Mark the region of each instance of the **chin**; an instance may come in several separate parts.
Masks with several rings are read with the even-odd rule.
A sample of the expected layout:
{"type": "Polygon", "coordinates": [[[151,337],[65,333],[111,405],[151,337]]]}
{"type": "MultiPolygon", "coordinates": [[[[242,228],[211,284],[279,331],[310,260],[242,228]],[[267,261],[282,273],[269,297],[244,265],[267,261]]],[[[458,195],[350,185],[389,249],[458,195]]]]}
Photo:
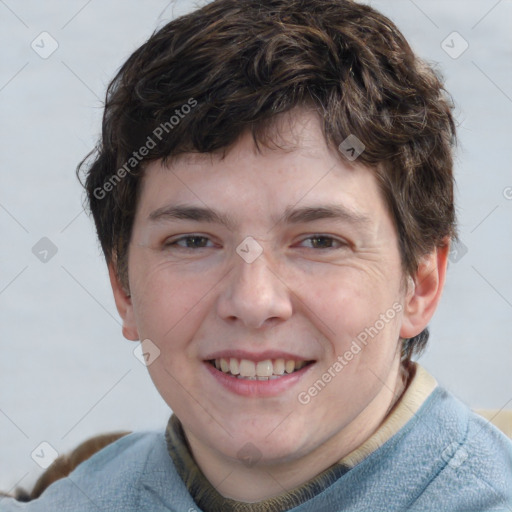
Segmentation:
{"type": "Polygon", "coordinates": [[[251,465],[261,464],[272,465],[280,464],[289,462],[301,456],[301,453],[308,450],[299,448],[304,446],[305,440],[301,432],[291,432],[289,428],[276,434],[277,430],[273,432],[269,427],[269,423],[267,422],[260,425],[252,425],[238,430],[232,428],[233,437],[227,436],[223,436],[222,440],[217,440],[211,439],[212,444],[220,441],[221,446],[217,445],[224,454],[233,459],[241,461],[251,465]]]}

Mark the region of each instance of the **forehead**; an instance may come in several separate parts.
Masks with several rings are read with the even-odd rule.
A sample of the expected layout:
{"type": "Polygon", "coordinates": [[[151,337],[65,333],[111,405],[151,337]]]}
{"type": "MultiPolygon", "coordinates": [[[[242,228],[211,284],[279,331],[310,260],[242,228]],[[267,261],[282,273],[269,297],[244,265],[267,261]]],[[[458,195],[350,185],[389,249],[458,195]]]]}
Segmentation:
{"type": "Polygon", "coordinates": [[[318,117],[311,112],[297,111],[278,118],[266,144],[256,144],[250,132],[243,133],[233,145],[222,153],[188,153],[180,155],[166,164],[161,161],[151,162],[146,168],[142,183],[140,207],[144,216],[154,215],[155,210],[183,203],[198,207],[212,207],[236,210],[242,216],[244,212],[259,216],[271,215],[278,216],[289,213],[292,206],[307,207],[309,203],[319,207],[323,203],[331,206],[337,204],[361,217],[372,217],[383,213],[383,204],[373,170],[355,162],[349,162],[336,149],[327,145],[318,117]]]}

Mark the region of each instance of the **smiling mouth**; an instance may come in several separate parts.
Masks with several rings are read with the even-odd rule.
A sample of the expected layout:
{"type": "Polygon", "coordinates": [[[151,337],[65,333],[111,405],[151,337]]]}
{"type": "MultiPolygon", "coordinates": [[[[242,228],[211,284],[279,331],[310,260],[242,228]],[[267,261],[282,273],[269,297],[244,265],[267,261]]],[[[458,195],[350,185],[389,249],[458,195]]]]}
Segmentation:
{"type": "Polygon", "coordinates": [[[256,362],[246,359],[230,358],[210,359],[207,362],[220,371],[233,377],[244,380],[258,380],[262,381],[279,379],[293,373],[297,372],[305,367],[314,363],[316,361],[292,360],[294,359],[286,360],[281,358],[275,359],[268,359],[256,362]]]}

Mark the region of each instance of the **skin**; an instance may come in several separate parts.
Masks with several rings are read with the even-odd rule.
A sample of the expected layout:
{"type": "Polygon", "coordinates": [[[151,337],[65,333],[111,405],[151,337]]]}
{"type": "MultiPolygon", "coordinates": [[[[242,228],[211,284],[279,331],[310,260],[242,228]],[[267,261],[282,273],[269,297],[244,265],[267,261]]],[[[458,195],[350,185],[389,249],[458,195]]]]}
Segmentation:
{"type": "Polygon", "coordinates": [[[357,448],[374,433],[404,389],[400,369],[399,337],[411,337],[423,331],[436,309],[444,283],[449,246],[438,248],[422,259],[415,275],[406,280],[402,273],[397,234],[371,170],[355,162],[350,163],[325,143],[318,118],[312,112],[296,111],[279,120],[280,149],[263,147],[257,152],[250,134],[244,133],[223,159],[215,155],[184,155],[165,167],[160,160],[147,165],[129,248],[128,269],[129,293],[124,289],[111,265],[110,276],[126,339],[152,341],[161,353],[149,366],[150,375],[161,395],[180,419],[195,459],[204,474],[223,496],[249,503],[276,496],[303,484],[357,448]],[[204,359],[215,351],[234,349],[258,353],[267,350],[281,350],[315,362],[294,386],[273,397],[236,395],[219,384],[206,369],[204,359]],[[363,330],[372,325],[395,304],[403,309],[306,405],[297,398],[325,373],[363,330]],[[337,204],[368,219],[365,225],[332,218],[294,223],[283,221],[287,208],[328,207],[337,204]],[[213,209],[231,218],[233,226],[202,220],[163,218],[151,221],[150,214],[165,207],[181,205],[213,209]],[[235,250],[247,236],[253,237],[264,251],[253,263],[246,263],[235,250]],[[248,442],[259,461],[252,466],[241,460],[239,452],[248,442]],[[200,238],[183,240],[186,235],[200,238]]]}

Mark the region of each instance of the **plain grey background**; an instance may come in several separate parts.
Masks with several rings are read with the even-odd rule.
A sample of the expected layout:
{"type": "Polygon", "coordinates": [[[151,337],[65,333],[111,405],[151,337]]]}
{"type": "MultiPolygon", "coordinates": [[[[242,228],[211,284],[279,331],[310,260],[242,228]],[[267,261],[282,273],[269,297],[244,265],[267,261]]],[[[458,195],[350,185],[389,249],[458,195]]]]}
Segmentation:
{"type": "MultiPolygon", "coordinates": [[[[73,173],[78,162],[92,149],[99,134],[102,102],[107,84],[123,61],[157,28],[170,19],[193,8],[192,1],[47,0],[0,0],[0,178],[0,224],[2,244],[0,254],[0,488],[8,492],[15,485],[29,487],[43,470],[37,463],[50,458],[52,447],[59,453],[70,449],[88,437],[105,431],[163,428],[170,413],[153,386],[145,368],[133,354],[136,344],[123,338],[93,224],[82,208],[82,190],[73,173]]],[[[512,150],[511,131],[512,101],[512,0],[385,0],[369,2],[392,18],[408,39],[416,52],[441,70],[456,104],[460,143],[456,158],[457,199],[462,246],[452,258],[443,300],[432,324],[430,347],[420,361],[447,388],[473,408],[512,408],[512,150]]]]}

